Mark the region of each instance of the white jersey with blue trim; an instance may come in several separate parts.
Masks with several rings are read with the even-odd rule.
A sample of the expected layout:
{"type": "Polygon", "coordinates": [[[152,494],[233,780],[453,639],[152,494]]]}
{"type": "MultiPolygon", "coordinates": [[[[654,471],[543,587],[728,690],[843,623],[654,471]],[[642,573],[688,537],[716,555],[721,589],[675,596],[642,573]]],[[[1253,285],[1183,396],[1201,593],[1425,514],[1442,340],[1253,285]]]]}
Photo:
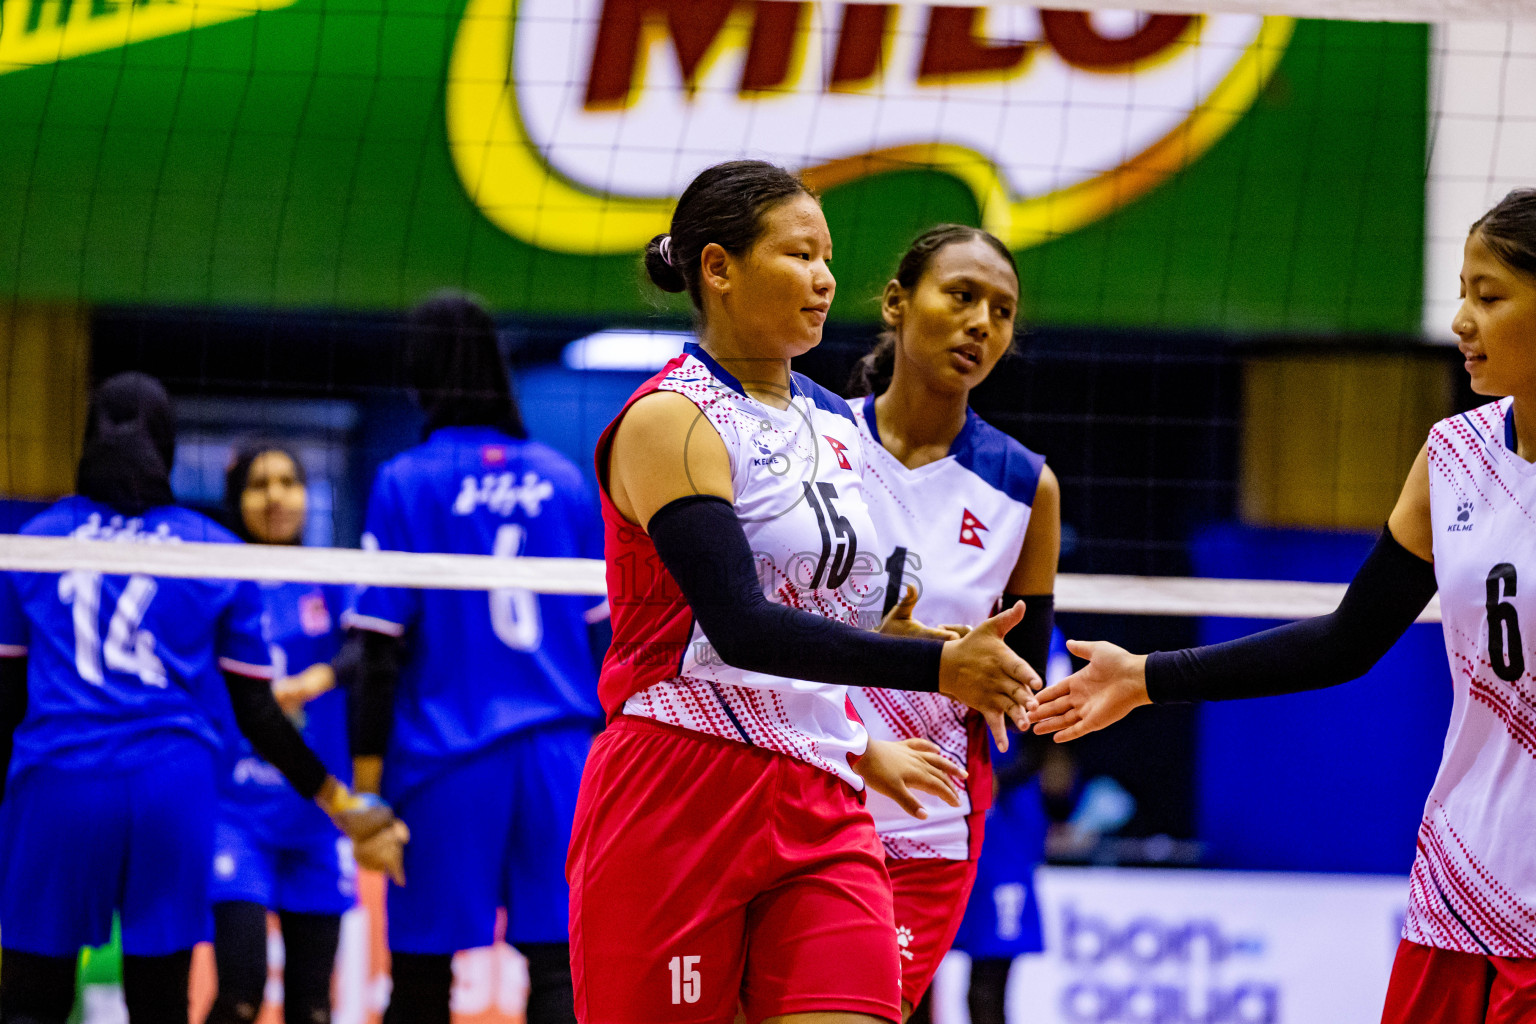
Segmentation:
{"type": "Polygon", "coordinates": [[[1536,639],[1536,466],[1517,456],[1508,398],[1441,421],[1431,429],[1427,449],[1434,565],[1441,601],[1443,629],[1453,681],[1453,707],[1442,762],[1421,822],[1403,936],[1418,944],[1472,954],[1536,958],[1536,860],[1531,855],[1536,829],[1536,639]]]}
{"type": "MultiPolygon", "coordinates": [[[[875,554],[875,533],[863,496],[863,454],[849,405],[801,375],[793,373],[790,406],[781,410],[757,401],[700,346],[691,343],[651,387],[687,396],[724,442],[730,460],[735,510],[752,550],[764,594],[771,601],[865,629],[879,625],[881,564],[875,554]]],[[[676,675],[637,692],[623,703],[623,712],[787,754],[838,776],[857,790],[863,785],[848,760],[865,752],[867,733],[852,711],[845,687],[742,670],[723,663],[695,621],[680,654],[676,675]]]]}
{"type": "MultiPolygon", "coordinates": [[[[891,605],[906,585],[916,586],[919,595],[913,616],[925,624],[977,624],[992,614],[1019,559],[1044,459],[968,411],[966,422],[944,459],[910,470],[882,446],[871,396],[854,409],[866,458],[865,491],[881,545],[878,554],[886,573],[886,605],[891,605]]],[[[978,714],[942,694],[854,687],[851,697],[873,739],[894,740],[921,737],[934,742],[956,765],[982,767],[975,758],[983,725],[978,714]]],[[[868,804],[889,857],[965,859],[972,855],[967,817],[973,810],[969,792],[963,792],[958,809],[929,794],[917,794],[929,814],[926,820],[913,818],[887,797],[871,793],[868,804]]]]}

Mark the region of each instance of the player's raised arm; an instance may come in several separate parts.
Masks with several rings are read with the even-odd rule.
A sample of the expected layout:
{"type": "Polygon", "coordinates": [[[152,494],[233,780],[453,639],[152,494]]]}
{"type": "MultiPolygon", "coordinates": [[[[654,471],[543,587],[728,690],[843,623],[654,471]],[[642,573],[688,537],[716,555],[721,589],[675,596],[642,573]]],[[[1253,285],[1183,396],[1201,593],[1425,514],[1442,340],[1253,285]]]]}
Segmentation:
{"type": "Polygon", "coordinates": [[[1071,740],[1113,724],[1141,704],[1269,696],[1318,689],[1352,680],[1366,673],[1407,630],[1437,591],[1432,560],[1427,445],[1418,454],[1392,516],[1334,612],[1221,644],[1136,656],[1109,642],[1068,641],[1069,651],[1089,663],[1070,677],[1042,691],[1029,717],[1037,734],[1056,734],[1058,742],[1071,740]]]}

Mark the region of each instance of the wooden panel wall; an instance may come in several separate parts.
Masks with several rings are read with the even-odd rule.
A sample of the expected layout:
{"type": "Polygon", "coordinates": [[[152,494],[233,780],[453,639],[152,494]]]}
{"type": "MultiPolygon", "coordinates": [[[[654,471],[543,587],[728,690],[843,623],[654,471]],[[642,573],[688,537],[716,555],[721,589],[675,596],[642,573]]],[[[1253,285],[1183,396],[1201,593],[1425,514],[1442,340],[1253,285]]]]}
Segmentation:
{"type": "Polygon", "coordinates": [[[79,457],[89,391],[89,348],[90,318],[85,308],[69,305],[0,303],[0,496],[41,499],[55,498],[73,492],[76,465],[79,457]]]}
{"type": "Polygon", "coordinates": [[[1263,526],[1375,530],[1384,523],[1432,423],[1452,412],[1453,384],[1449,365],[1430,351],[1421,356],[1398,352],[1390,354],[1352,353],[1287,354],[1252,358],[1244,367],[1243,451],[1240,508],[1244,521],[1263,526]]]}

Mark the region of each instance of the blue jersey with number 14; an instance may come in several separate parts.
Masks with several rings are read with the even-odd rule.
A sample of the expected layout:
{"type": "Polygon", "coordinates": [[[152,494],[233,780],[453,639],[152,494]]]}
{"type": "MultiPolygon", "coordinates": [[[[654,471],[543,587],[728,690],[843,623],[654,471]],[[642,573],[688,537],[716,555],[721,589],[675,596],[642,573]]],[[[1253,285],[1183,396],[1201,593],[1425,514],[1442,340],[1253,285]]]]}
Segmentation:
{"type": "MultiPolygon", "coordinates": [[[[464,757],[524,729],[561,721],[601,719],[585,615],[601,602],[594,597],[538,594],[523,590],[463,591],[372,587],[360,594],[352,625],[406,638],[406,657],[397,692],[387,765],[386,791],[394,797],[464,757]]],[[[560,454],[539,442],[516,440],[490,427],[451,427],[435,430],[427,440],[384,465],[377,476],[367,511],[367,531],[383,550],[533,557],[601,557],[601,529],[580,472],[560,454]]]]}
{"type": "MultiPolygon", "coordinates": [[[[11,771],[17,774],[44,762],[55,768],[130,770],[165,756],[167,741],[178,735],[221,749],[219,725],[228,715],[228,700],[220,669],[257,677],[270,677],[270,658],[261,628],[263,602],[255,583],[104,574],[77,570],[64,573],[0,572],[0,655],[28,656],[28,709],[16,733],[11,771]]],[[[230,533],[197,513],[170,505],[152,509],[141,517],[126,518],[107,506],[80,496],[62,500],[26,523],[21,533],[36,536],[70,536],[129,544],[238,543],[230,533]]]]}

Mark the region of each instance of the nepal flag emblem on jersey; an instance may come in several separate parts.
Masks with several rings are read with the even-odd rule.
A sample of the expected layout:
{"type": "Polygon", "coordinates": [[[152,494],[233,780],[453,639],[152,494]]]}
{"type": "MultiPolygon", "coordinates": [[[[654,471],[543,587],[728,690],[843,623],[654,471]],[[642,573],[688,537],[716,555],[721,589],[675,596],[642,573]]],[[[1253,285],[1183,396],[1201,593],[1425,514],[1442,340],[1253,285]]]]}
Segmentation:
{"type": "Polygon", "coordinates": [[[846,470],[851,470],[851,466],[845,454],[846,450],[846,445],[830,435],[823,435],[831,447],[841,469],[846,470]]]}
{"type": "Polygon", "coordinates": [[[959,539],[959,543],[973,546],[984,551],[984,545],[980,536],[980,532],[989,530],[969,509],[963,509],[963,513],[959,539]]]}

